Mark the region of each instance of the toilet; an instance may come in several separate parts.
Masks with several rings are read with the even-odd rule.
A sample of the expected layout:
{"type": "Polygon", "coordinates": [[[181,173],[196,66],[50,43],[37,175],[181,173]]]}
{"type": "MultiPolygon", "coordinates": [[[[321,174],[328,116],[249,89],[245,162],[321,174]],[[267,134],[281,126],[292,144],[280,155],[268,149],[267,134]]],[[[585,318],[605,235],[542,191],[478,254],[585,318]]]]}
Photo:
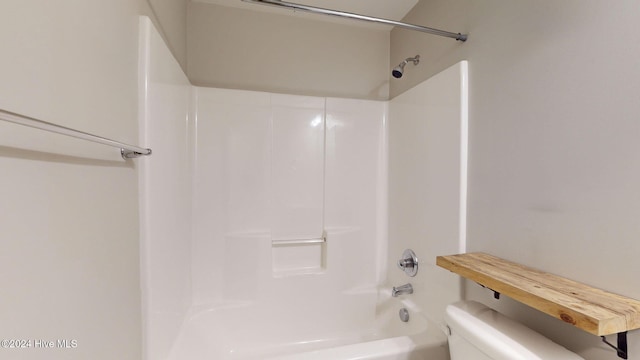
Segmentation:
{"type": "Polygon", "coordinates": [[[445,320],[449,328],[448,338],[451,360],[577,360],[583,358],[538,333],[484,305],[474,301],[463,301],[448,305],[445,315],[445,320]]]}

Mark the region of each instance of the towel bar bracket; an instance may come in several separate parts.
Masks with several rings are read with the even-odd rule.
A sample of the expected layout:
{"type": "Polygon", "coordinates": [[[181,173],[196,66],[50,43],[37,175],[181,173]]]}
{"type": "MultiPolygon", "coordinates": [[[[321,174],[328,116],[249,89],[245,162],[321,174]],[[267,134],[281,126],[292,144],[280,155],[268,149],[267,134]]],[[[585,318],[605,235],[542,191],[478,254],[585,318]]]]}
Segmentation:
{"type": "Polygon", "coordinates": [[[147,149],[148,153],[146,154],[132,150],[128,149],[121,148],[121,155],[123,159],[132,159],[137,158],[141,156],[151,155],[152,153],[151,149],[147,149]]]}

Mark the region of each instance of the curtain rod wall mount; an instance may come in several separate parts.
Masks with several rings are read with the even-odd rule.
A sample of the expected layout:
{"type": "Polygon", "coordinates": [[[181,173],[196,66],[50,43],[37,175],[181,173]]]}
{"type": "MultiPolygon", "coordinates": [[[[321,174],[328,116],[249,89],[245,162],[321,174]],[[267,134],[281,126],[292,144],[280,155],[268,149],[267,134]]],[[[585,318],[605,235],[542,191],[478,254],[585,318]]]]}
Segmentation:
{"type": "Polygon", "coordinates": [[[258,4],[290,9],[312,13],[333,16],[389,25],[405,29],[427,33],[440,36],[452,38],[458,41],[465,42],[468,38],[467,34],[455,33],[427,27],[381,18],[334,10],[287,2],[279,0],[241,0],[250,3],[258,4]]]}

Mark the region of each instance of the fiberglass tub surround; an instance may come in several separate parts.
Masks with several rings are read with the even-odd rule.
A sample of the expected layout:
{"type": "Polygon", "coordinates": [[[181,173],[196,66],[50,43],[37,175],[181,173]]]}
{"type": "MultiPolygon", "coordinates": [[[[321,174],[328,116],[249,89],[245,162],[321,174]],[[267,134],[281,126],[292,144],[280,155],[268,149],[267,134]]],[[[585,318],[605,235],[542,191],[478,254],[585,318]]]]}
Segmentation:
{"type": "Polygon", "coordinates": [[[427,230],[416,217],[425,215],[427,210],[415,206],[407,195],[437,194],[429,206],[436,208],[446,202],[460,203],[461,83],[466,66],[459,65],[435,77],[440,80],[416,88],[416,93],[392,102],[315,97],[193,87],[184,81],[183,75],[150,23],[142,21],[148,32],[141,37],[143,100],[141,136],[154,150],[154,158],[140,169],[145,317],[145,358],[150,359],[381,359],[447,359],[446,338],[440,330],[439,306],[459,299],[458,282],[432,268],[434,254],[459,251],[458,225],[462,213],[455,206],[442,215],[454,218],[432,223],[427,230]],[[421,260],[419,273],[411,279],[395,265],[405,248],[413,248],[421,260]],[[402,136],[429,130],[437,141],[425,147],[402,136]],[[391,288],[411,281],[416,292],[392,298],[391,288]],[[403,307],[409,310],[410,322],[401,322],[397,312],[403,307]],[[442,154],[449,162],[414,161],[442,154]],[[412,148],[416,152],[402,164],[393,164],[412,148]],[[455,185],[438,192],[437,185],[446,180],[455,185]],[[448,91],[438,92],[434,87],[453,82],[448,91]],[[425,165],[439,176],[424,178],[425,165]],[[454,236],[446,245],[435,235],[454,236]],[[403,177],[413,177],[421,183],[399,182],[403,177]],[[388,175],[387,158],[398,175],[388,175]],[[401,195],[387,203],[387,193],[401,195]],[[389,204],[399,215],[387,215],[389,204]],[[402,221],[418,221],[407,228],[402,221]],[[435,292],[429,288],[448,284],[435,292]],[[427,127],[413,127],[418,123],[428,123],[427,127]]]}
{"type": "MultiPolygon", "coordinates": [[[[198,88],[196,92],[198,112],[194,209],[201,222],[196,219],[192,257],[194,302],[195,308],[216,312],[218,307],[233,308],[238,320],[223,321],[228,335],[251,344],[273,344],[320,339],[357,330],[375,315],[378,283],[376,267],[382,255],[382,239],[376,228],[381,189],[379,185],[382,126],[384,103],[198,88]],[[306,241],[326,237],[326,242],[307,243],[306,241]]],[[[236,352],[251,346],[245,345],[232,350],[236,352]]]]}

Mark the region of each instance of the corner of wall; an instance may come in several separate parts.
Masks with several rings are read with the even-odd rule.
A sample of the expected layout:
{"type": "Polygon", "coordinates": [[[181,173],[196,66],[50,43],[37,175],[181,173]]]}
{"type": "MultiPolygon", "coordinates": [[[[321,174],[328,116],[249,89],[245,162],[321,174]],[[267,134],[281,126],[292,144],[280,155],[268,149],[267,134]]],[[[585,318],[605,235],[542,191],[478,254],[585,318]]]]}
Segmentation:
{"type": "Polygon", "coordinates": [[[157,29],[170,51],[176,59],[185,74],[187,73],[187,11],[190,1],[186,0],[171,1],[145,0],[145,9],[141,12],[149,17],[157,29]]]}

